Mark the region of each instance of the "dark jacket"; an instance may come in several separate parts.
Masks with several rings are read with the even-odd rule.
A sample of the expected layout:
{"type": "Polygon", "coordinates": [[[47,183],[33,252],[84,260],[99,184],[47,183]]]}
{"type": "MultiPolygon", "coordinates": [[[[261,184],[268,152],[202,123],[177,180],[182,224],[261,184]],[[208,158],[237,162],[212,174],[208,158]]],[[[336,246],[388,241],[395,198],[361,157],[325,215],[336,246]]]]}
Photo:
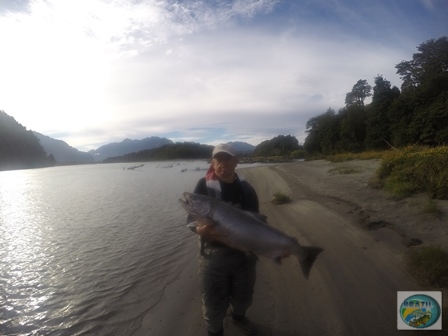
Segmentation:
{"type": "MultiPolygon", "coordinates": [[[[243,210],[259,213],[259,204],[258,197],[253,187],[245,180],[240,180],[237,176],[234,182],[229,184],[221,181],[219,181],[221,189],[220,195],[220,199],[225,202],[229,203],[243,210]]],[[[206,180],[204,176],[198,182],[194,191],[194,193],[208,196],[215,197],[214,190],[207,188],[206,180]]],[[[211,242],[201,238],[201,255],[204,251],[204,246],[215,247],[227,247],[227,246],[218,242],[211,242]]],[[[187,223],[195,220],[189,216],[187,223]]]]}
{"type": "MultiPolygon", "coordinates": [[[[244,210],[255,212],[259,213],[259,203],[257,195],[254,189],[247,181],[236,178],[235,182],[230,184],[220,181],[221,191],[221,200],[227,202],[244,210]]],[[[198,181],[194,193],[215,197],[212,191],[207,188],[205,176],[198,181]]]]}

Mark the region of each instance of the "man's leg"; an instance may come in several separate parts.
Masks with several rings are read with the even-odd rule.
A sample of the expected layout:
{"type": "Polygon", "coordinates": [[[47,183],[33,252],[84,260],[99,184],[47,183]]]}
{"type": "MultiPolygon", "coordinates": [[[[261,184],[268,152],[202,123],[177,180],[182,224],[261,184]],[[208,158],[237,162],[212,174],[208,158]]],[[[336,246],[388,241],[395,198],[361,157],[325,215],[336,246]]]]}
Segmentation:
{"type": "Polygon", "coordinates": [[[256,278],[256,258],[251,256],[244,258],[233,271],[232,275],[231,286],[231,302],[232,314],[239,316],[244,316],[247,309],[251,306],[254,289],[256,278]]]}
{"type": "Polygon", "coordinates": [[[256,257],[249,257],[246,259],[239,263],[239,267],[237,267],[232,275],[231,288],[231,310],[233,323],[241,329],[245,333],[249,335],[253,334],[256,331],[253,325],[245,316],[246,310],[251,306],[256,278],[256,257]]]}
{"type": "Polygon", "coordinates": [[[230,300],[230,290],[228,280],[228,273],[225,264],[221,263],[219,252],[216,254],[212,254],[201,257],[201,261],[199,269],[199,278],[203,304],[202,309],[206,327],[210,335],[222,335],[223,321],[226,315],[230,300]]]}

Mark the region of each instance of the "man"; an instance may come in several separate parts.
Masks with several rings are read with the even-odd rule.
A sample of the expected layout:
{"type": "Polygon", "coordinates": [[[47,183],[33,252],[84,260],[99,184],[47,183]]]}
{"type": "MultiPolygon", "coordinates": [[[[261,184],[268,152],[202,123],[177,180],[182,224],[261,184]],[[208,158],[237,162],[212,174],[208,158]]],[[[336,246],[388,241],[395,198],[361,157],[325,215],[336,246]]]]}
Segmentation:
{"type": "MultiPolygon", "coordinates": [[[[223,336],[223,321],[230,305],[233,324],[237,326],[246,334],[250,335],[254,333],[254,328],[251,322],[245,317],[246,311],[251,306],[256,276],[256,257],[234,249],[218,242],[201,239],[201,250],[199,274],[203,306],[203,315],[209,336],[223,336]]],[[[242,209],[254,212],[259,212],[259,204],[256,192],[248,182],[239,178],[235,171],[238,161],[235,150],[229,144],[220,144],[213,149],[211,165],[205,177],[200,179],[197,184],[194,193],[215,197],[242,209]]],[[[201,234],[201,229],[197,227],[197,233],[201,234]]]]}

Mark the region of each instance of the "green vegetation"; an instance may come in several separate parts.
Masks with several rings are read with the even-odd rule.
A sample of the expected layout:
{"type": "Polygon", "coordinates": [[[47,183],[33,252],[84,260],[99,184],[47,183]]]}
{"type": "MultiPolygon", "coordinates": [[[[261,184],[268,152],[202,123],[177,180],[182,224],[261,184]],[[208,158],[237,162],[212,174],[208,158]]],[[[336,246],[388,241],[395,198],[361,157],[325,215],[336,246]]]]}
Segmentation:
{"type": "Polygon", "coordinates": [[[55,164],[55,160],[51,155],[47,157],[47,156],[39,141],[33,133],[20,124],[12,117],[0,110],[0,170],[24,169],[51,166],[55,164]]]}
{"type": "MultiPolygon", "coordinates": [[[[141,162],[167,160],[171,160],[186,159],[190,160],[195,159],[210,159],[213,150],[213,146],[206,145],[190,142],[169,144],[149,150],[141,151],[136,153],[132,153],[121,156],[108,158],[104,161],[105,163],[122,162],[141,162]]],[[[299,145],[298,141],[295,137],[290,135],[286,136],[280,135],[270,140],[266,140],[256,147],[253,155],[247,155],[240,157],[240,163],[264,162],[271,163],[286,162],[298,158],[304,158],[304,152],[303,147],[299,145]]]]}
{"type": "MultiPolygon", "coordinates": [[[[410,196],[416,193],[427,193],[428,201],[422,212],[440,219],[445,215],[438,207],[436,199],[448,200],[448,110],[448,38],[444,37],[437,40],[431,40],[421,45],[411,61],[404,61],[397,65],[397,72],[403,80],[401,91],[379,75],[375,79],[371,104],[364,105],[364,100],[370,95],[370,88],[366,81],[358,81],[346,98],[346,106],[337,112],[330,108],[324,113],[308,121],[307,126],[308,135],[304,145],[308,158],[324,158],[333,162],[342,162],[352,160],[375,159],[380,161],[380,166],[375,175],[368,182],[370,187],[383,188],[400,197],[410,196]]],[[[423,285],[448,287],[448,253],[439,247],[419,247],[411,249],[407,260],[410,273],[414,275],[423,285]]],[[[329,173],[351,173],[350,168],[342,166],[329,173]]]]}
{"type": "MultiPolygon", "coordinates": [[[[303,146],[309,158],[325,158],[333,162],[339,162],[356,159],[382,159],[376,178],[370,181],[371,185],[384,188],[400,198],[422,192],[427,193],[431,199],[448,199],[448,113],[448,37],[444,36],[436,40],[432,39],[418,46],[418,53],[414,54],[411,61],[403,61],[395,67],[403,82],[400,90],[380,75],[375,78],[375,84],[371,95],[372,87],[364,80],[359,80],[346,96],[346,106],[337,112],[330,108],[324,113],[309,120],[307,124],[308,135],[303,146]],[[365,100],[372,95],[371,104],[364,105],[365,100]]],[[[339,173],[351,171],[340,168],[339,173]]]]}
{"type": "Polygon", "coordinates": [[[258,162],[259,163],[284,163],[291,162],[291,158],[287,157],[279,156],[247,156],[247,155],[243,157],[239,157],[239,163],[254,163],[258,162]]]}
{"type": "Polygon", "coordinates": [[[413,146],[403,150],[390,152],[384,156],[380,166],[377,172],[377,176],[382,183],[385,189],[397,196],[404,197],[417,193],[424,192],[428,194],[430,198],[441,199],[448,199],[448,147],[425,148],[413,146]]]}
{"type": "Polygon", "coordinates": [[[408,267],[410,272],[422,285],[426,285],[438,287],[448,287],[448,254],[443,249],[438,246],[425,246],[427,247],[422,247],[411,249],[408,256],[408,267]]]}
{"type": "Polygon", "coordinates": [[[437,204],[435,200],[430,198],[429,197],[428,202],[424,209],[424,213],[430,214],[431,215],[437,218],[441,219],[444,217],[443,212],[439,209],[437,204]]]}
{"type": "MultiPolygon", "coordinates": [[[[402,150],[374,151],[363,153],[340,154],[328,156],[333,162],[341,162],[350,160],[375,159],[381,159],[381,163],[373,179],[368,182],[370,186],[381,188],[382,187],[400,197],[411,195],[415,193],[426,192],[429,196],[427,205],[422,211],[441,219],[443,215],[434,199],[448,199],[448,146],[442,146],[433,148],[418,146],[412,146],[402,150]]],[[[409,272],[424,286],[448,287],[448,253],[442,248],[438,246],[425,246],[411,249],[407,257],[407,264],[409,272]]],[[[341,172],[336,167],[333,172],[341,172]]],[[[341,167],[342,172],[344,167],[341,167]]]]}
{"type": "MultiPolygon", "coordinates": [[[[440,199],[444,200],[448,199],[448,146],[441,146],[432,148],[421,146],[410,146],[400,150],[372,151],[357,153],[344,153],[326,156],[324,158],[332,162],[341,162],[353,160],[366,160],[377,159],[382,161],[375,175],[369,182],[370,185],[377,188],[383,188],[398,197],[406,197],[418,193],[427,193],[430,199],[440,199]]],[[[328,171],[331,173],[355,173],[347,167],[341,166],[328,171]]],[[[434,205],[428,205],[427,212],[434,212],[434,205]]]]}
{"type": "Polygon", "coordinates": [[[122,162],[143,162],[152,161],[169,160],[186,159],[190,160],[195,159],[208,159],[212,156],[213,146],[205,145],[189,142],[182,143],[169,144],[156,148],[132,153],[117,157],[106,158],[105,163],[122,162]]]}
{"type": "Polygon", "coordinates": [[[288,159],[295,158],[293,159],[303,158],[305,153],[302,146],[300,146],[298,140],[293,136],[289,135],[285,136],[284,135],[280,135],[272,139],[264,141],[257,146],[256,147],[253,154],[254,156],[263,157],[280,157],[284,159],[288,159]]]}
{"type": "Polygon", "coordinates": [[[352,174],[361,172],[361,170],[359,169],[347,166],[340,166],[331,169],[327,172],[331,174],[331,175],[340,174],[352,174]]]}
{"type": "Polygon", "coordinates": [[[382,159],[387,153],[387,151],[364,151],[366,152],[354,153],[342,153],[330,155],[325,156],[325,159],[330,161],[333,162],[341,162],[353,160],[367,160],[382,159]]]}
{"type": "Polygon", "coordinates": [[[291,202],[291,198],[290,195],[277,191],[273,196],[272,204],[273,203],[278,205],[282,204],[285,204],[291,202]]]}
{"type": "Polygon", "coordinates": [[[379,75],[375,79],[375,84],[371,95],[372,87],[364,80],[359,80],[353,87],[351,92],[347,93],[345,102],[346,106],[337,112],[331,108],[324,113],[309,120],[306,125],[308,135],[305,141],[304,146],[308,157],[316,157],[341,153],[358,153],[363,151],[382,150],[393,148],[401,148],[412,145],[429,146],[434,147],[448,144],[448,82],[448,37],[442,37],[436,40],[432,39],[422,44],[417,48],[419,52],[413,55],[412,60],[399,63],[395,68],[403,81],[401,91],[396,87],[391,87],[391,83],[379,75]],[[370,104],[364,105],[365,100],[371,96],[372,100],[370,104]]]}

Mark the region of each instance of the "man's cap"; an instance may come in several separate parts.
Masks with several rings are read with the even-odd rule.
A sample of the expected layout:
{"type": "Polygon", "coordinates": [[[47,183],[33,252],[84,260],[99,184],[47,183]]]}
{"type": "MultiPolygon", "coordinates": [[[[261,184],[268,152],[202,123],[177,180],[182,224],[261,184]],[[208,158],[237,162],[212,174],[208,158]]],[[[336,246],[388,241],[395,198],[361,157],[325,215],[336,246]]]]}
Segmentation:
{"type": "Polygon", "coordinates": [[[212,158],[213,158],[219,153],[226,153],[232,156],[236,156],[236,152],[231,145],[227,144],[220,144],[216,146],[215,147],[212,154],[212,158]]]}

